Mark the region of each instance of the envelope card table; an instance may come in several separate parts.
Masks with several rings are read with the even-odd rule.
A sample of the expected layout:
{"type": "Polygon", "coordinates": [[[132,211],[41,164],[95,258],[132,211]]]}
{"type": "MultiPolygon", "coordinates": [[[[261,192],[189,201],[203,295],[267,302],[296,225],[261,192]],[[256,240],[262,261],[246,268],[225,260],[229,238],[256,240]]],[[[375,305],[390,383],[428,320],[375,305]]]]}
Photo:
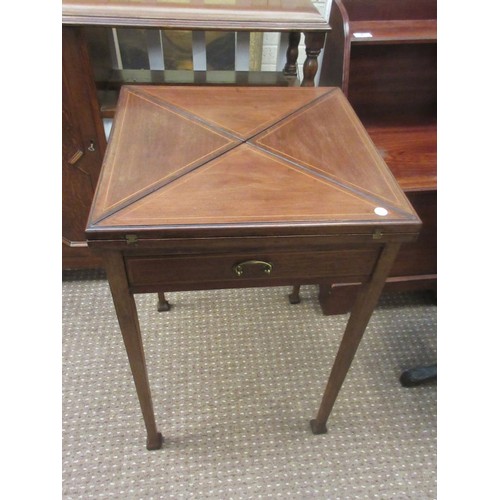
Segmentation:
{"type": "Polygon", "coordinates": [[[155,421],[134,293],[354,282],[363,283],[347,324],[316,418],[310,422],[314,434],[326,433],[326,423],[401,243],[414,240],[422,224],[339,88],[291,87],[205,87],[127,86],[122,88],[114,124],[86,230],[88,245],[102,256],[147,430],[147,449],[161,448],[162,440],[155,421]]]}

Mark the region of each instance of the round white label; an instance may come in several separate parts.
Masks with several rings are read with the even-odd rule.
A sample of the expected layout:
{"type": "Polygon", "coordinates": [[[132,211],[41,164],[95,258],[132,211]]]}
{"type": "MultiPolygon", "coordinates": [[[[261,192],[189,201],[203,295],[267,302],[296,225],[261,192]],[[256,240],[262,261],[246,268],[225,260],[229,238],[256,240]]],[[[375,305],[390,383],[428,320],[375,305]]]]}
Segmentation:
{"type": "Polygon", "coordinates": [[[374,213],[380,216],[385,216],[388,214],[388,210],[382,207],[377,207],[374,209],[374,213]]]}

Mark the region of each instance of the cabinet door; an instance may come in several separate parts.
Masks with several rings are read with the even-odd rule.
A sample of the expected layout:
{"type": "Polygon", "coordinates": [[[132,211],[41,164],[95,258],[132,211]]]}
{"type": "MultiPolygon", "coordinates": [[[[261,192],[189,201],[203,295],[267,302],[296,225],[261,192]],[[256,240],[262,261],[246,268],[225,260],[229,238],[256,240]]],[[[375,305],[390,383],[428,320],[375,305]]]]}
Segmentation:
{"type": "Polygon", "coordinates": [[[79,27],[63,27],[62,36],[62,195],[63,267],[95,267],[98,262],[88,251],[84,232],[106,145],[104,131],[100,115],[93,75],[85,40],[79,27]]]}

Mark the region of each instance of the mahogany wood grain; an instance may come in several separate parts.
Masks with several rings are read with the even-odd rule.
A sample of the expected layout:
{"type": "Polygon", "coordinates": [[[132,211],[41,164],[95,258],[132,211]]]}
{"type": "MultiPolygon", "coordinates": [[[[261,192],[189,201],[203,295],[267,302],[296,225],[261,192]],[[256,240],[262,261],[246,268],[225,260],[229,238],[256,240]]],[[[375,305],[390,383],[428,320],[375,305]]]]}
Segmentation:
{"type": "Polygon", "coordinates": [[[413,191],[422,191],[435,190],[437,185],[437,124],[428,125],[388,126],[367,126],[367,130],[382,157],[389,167],[401,186],[407,194],[413,191]]]}
{"type": "Polygon", "coordinates": [[[140,89],[142,95],[152,98],[156,98],[197,117],[208,125],[225,131],[236,136],[241,140],[247,140],[265,130],[271,125],[285,118],[315,99],[327,94],[330,89],[318,88],[313,88],[300,92],[283,90],[280,94],[284,98],[276,103],[276,92],[274,87],[254,87],[246,89],[235,87],[222,89],[218,87],[146,87],[140,89]],[[244,108],[244,113],[239,110],[244,108]]]}
{"type": "Polygon", "coordinates": [[[321,280],[334,278],[347,281],[355,275],[363,281],[371,274],[380,250],[376,247],[365,249],[352,246],[325,252],[310,252],[302,253],[294,252],[234,254],[228,253],[221,255],[207,255],[139,257],[126,258],[126,266],[130,286],[139,290],[141,285],[154,285],[165,283],[176,289],[186,283],[186,290],[195,283],[205,284],[225,282],[227,287],[240,287],[255,279],[257,284],[263,280],[267,283],[279,282],[279,286],[285,283],[306,280],[311,283],[316,283],[321,280]],[[254,260],[269,262],[273,268],[268,275],[259,265],[249,266],[241,277],[235,274],[234,267],[239,263],[254,260]]]}
{"type": "Polygon", "coordinates": [[[339,89],[281,88],[266,89],[234,88],[231,92],[238,96],[238,108],[222,99],[228,88],[213,89],[208,95],[195,88],[145,88],[124,87],[87,228],[88,243],[103,256],[115,305],[146,426],[148,450],[160,448],[162,440],[156,426],[133,293],[159,292],[160,307],[165,305],[164,291],[273,286],[356,281],[366,283],[353,310],[316,420],[311,424],[314,433],[325,432],[327,419],[401,242],[413,241],[420,231],[420,220],[339,89]],[[150,113],[160,127],[158,114],[167,116],[162,134],[153,133],[144,114],[150,113]],[[353,155],[362,164],[355,179],[345,166],[353,155]],[[264,117],[258,109],[261,103],[259,92],[272,95],[264,117]],[[209,131],[230,146],[222,150],[209,131]],[[172,175],[173,165],[181,165],[179,175],[172,175]],[[191,124],[180,136],[186,120],[191,124]],[[182,169],[190,160],[193,169],[182,169]],[[325,164],[324,158],[337,159],[325,164]]]}
{"type": "Polygon", "coordinates": [[[169,227],[172,234],[191,226],[192,234],[235,235],[268,234],[271,227],[275,234],[299,234],[298,223],[308,221],[299,230],[306,232],[313,221],[327,233],[345,219],[359,222],[358,228],[377,228],[382,219],[377,210],[384,211],[384,225],[399,231],[416,215],[339,89],[301,88],[253,88],[139,87],[129,86],[122,89],[120,107],[105,158],[103,171],[90,216],[89,234],[123,235],[131,227],[152,229],[169,227]],[[336,134],[329,133],[329,123],[336,123],[336,134]]]}

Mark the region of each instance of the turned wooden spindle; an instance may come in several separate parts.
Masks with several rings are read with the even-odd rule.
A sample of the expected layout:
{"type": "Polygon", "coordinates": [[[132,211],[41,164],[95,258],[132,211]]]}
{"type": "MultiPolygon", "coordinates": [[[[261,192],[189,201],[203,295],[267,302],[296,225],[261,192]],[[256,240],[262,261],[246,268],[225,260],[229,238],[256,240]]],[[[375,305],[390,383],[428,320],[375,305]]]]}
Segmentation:
{"type": "Polygon", "coordinates": [[[305,40],[306,54],[307,56],[303,66],[303,80],[301,86],[306,87],[314,86],[314,79],[318,69],[318,57],[324,45],[325,33],[306,33],[305,40]]]}
{"type": "Polygon", "coordinates": [[[297,62],[299,51],[298,46],[300,42],[301,34],[302,33],[294,31],[289,33],[289,42],[286,54],[286,63],[283,72],[285,76],[297,76],[297,62]]]}

